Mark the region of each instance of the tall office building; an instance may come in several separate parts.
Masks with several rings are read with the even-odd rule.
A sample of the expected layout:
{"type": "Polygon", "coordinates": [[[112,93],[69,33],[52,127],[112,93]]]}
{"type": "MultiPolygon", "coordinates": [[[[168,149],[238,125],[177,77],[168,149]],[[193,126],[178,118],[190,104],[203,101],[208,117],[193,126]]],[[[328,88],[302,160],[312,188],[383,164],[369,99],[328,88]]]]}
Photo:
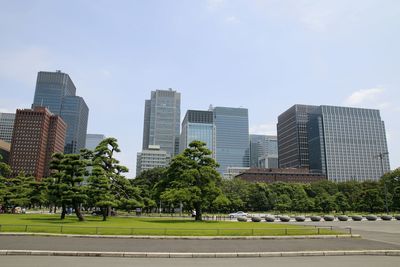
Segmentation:
{"type": "Polygon", "coordinates": [[[278,117],[277,131],[278,145],[279,168],[308,168],[309,166],[308,134],[307,128],[308,118],[308,114],[317,108],[317,106],[303,105],[294,105],[278,117]]]}
{"type": "Polygon", "coordinates": [[[145,101],[144,123],[143,136],[143,150],[148,149],[150,145],[159,145],[161,150],[164,150],[172,156],[178,154],[179,150],[180,120],[180,104],[181,94],[170,89],[168,90],[157,90],[151,92],[151,99],[145,101]]]}
{"type": "Polygon", "coordinates": [[[277,136],[269,135],[262,135],[250,134],[250,167],[257,168],[262,168],[260,167],[269,168],[278,168],[278,163],[277,161],[278,157],[278,153],[277,136]]]}
{"type": "Polygon", "coordinates": [[[212,151],[212,157],[215,158],[216,156],[216,132],[213,117],[213,111],[188,110],[186,114],[182,123],[182,130],[180,140],[180,152],[182,152],[192,141],[197,140],[206,143],[207,148],[212,151]]]}
{"type": "Polygon", "coordinates": [[[137,153],[136,175],[137,176],[139,176],[141,172],[158,167],[167,167],[170,161],[171,157],[166,151],[161,150],[159,145],[150,145],[149,148],[137,153]]]}
{"type": "Polygon", "coordinates": [[[53,114],[60,115],[67,125],[67,134],[65,140],[64,153],[79,153],[81,149],[85,147],[86,136],[89,110],[83,98],[76,95],[76,88],[68,74],[57,71],[55,72],[39,72],[37,78],[35,93],[32,108],[43,106],[49,109],[53,114]]]}
{"type": "Polygon", "coordinates": [[[60,115],[67,124],[67,131],[65,141],[65,146],[64,151],[66,154],[79,153],[81,149],[85,148],[88,120],[89,111],[87,106],[83,98],[78,96],[68,96],[63,98],[60,115]]]}
{"type": "Polygon", "coordinates": [[[363,181],[366,180],[376,180],[380,178],[383,173],[390,171],[389,158],[387,146],[384,122],[381,119],[379,110],[346,107],[326,106],[321,106],[310,113],[309,126],[309,133],[310,169],[325,174],[329,180],[333,180],[339,182],[351,180],[363,181]]]}
{"type": "Polygon", "coordinates": [[[28,175],[33,175],[38,180],[49,175],[49,165],[52,153],[63,152],[64,148],[66,128],[66,124],[59,116],[51,114],[48,109],[41,107],[37,107],[32,109],[17,110],[11,146],[10,157],[10,164],[13,175],[18,175],[18,173],[23,172],[28,175]]]}
{"type": "Polygon", "coordinates": [[[105,135],[101,134],[87,134],[86,137],[86,148],[90,150],[95,150],[97,146],[98,146],[101,141],[105,139],[105,135]]]}
{"type": "Polygon", "coordinates": [[[248,116],[248,110],[244,108],[216,107],[213,108],[214,122],[216,129],[216,159],[220,166],[218,170],[221,174],[227,172],[228,167],[250,167],[249,127],[248,116]]]}
{"type": "Polygon", "coordinates": [[[15,113],[0,113],[0,140],[2,140],[6,142],[11,143],[12,136],[15,118],[15,113]]]}

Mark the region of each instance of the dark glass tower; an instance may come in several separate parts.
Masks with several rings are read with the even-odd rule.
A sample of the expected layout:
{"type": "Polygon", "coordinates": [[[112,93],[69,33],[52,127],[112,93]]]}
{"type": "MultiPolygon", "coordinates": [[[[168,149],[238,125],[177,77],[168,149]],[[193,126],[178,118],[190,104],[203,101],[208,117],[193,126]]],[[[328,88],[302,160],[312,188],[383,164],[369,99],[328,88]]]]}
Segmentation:
{"type": "Polygon", "coordinates": [[[309,166],[308,134],[307,127],[309,113],[316,109],[318,106],[302,105],[294,105],[278,117],[277,131],[278,143],[278,148],[279,168],[308,168],[309,166]]]}
{"type": "Polygon", "coordinates": [[[89,110],[83,98],[76,95],[76,88],[68,74],[58,71],[54,72],[39,72],[37,78],[35,93],[32,108],[43,106],[49,109],[53,114],[60,115],[67,125],[67,132],[65,140],[65,153],[79,153],[79,151],[85,147],[86,136],[89,110]]]}

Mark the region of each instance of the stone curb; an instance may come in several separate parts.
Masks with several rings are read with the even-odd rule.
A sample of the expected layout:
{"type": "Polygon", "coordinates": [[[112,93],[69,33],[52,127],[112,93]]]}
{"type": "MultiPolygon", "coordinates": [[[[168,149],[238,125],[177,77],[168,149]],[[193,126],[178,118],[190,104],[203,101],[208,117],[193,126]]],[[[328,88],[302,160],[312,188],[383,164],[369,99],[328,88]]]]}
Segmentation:
{"type": "Polygon", "coordinates": [[[287,236],[157,236],[123,235],[89,235],[67,234],[61,234],[39,233],[24,233],[2,232],[0,236],[33,236],[56,237],[65,237],[88,238],[106,238],[129,239],[169,239],[174,240],[178,239],[193,240],[270,240],[293,239],[325,239],[348,238],[358,238],[362,237],[358,234],[326,235],[309,235],[287,236]]]}
{"type": "Polygon", "coordinates": [[[0,250],[0,256],[65,256],[88,257],[115,257],[138,258],[239,258],[246,257],[250,258],[259,257],[292,257],[315,256],[353,256],[357,255],[380,256],[400,256],[400,250],[355,250],[345,251],[341,250],[335,251],[305,251],[283,252],[253,252],[211,253],[192,253],[144,252],[104,252],[82,251],[51,251],[29,250],[0,250]]]}

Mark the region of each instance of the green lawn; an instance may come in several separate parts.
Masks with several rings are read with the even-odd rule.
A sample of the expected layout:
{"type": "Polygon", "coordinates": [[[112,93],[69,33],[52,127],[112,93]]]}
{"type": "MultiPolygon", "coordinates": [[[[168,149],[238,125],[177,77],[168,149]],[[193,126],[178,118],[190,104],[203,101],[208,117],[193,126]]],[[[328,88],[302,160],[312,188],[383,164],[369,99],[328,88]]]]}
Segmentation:
{"type": "Polygon", "coordinates": [[[284,235],[308,235],[323,234],[338,234],[338,232],[325,228],[318,229],[314,227],[295,225],[268,223],[264,222],[256,223],[252,222],[212,221],[195,222],[194,220],[183,219],[132,217],[111,217],[105,222],[101,221],[101,217],[91,216],[86,216],[86,221],[80,223],[74,215],[67,216],[65,220],[60,220],[58,215],[28,214],[0,214],[0,232],[22,232],[45,233],[89,234],[114,235],[158,235],[181,236],[250,236],[254,235],[259,236],[284,235]]]}

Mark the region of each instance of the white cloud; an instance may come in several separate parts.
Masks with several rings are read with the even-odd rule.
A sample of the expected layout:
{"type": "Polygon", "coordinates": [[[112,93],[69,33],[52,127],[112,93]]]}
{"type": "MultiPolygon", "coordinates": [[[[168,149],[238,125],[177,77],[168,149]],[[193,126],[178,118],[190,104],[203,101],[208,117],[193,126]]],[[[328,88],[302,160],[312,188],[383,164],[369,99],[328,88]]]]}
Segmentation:
{"type": "Polygon", "coordinates": [[[389,105],[389,103],[380,101],[378,100],[382,100],[383,93],[385,92],[385,89],[380,87],[376,87],[378,88],[362,89],[352,93],[351,95],[346,98],[345,103],[347,105],[355,106],[368,105],[373,105],[377,107],[382,106],[380,107],[385,107],[389,105]]]}
{"type": "Polygon", "coordinates": [[[0,51],[0,78],[13,80],[18,81],[31,86],[35,82],[35,78],[38,71],[50,69],[51,63],[50,56],[48,52],[44,49],[39,47],[28,47],[12,51],[8,51],[4,50],[0,51]]]}
{"type": "Polygon", "coordinates": [[[270,124],[260,124],[252,126],[251,126],[249,130],[250,134],[258,134],[273,135],[277,135],[276,124],[270,124]]]}

